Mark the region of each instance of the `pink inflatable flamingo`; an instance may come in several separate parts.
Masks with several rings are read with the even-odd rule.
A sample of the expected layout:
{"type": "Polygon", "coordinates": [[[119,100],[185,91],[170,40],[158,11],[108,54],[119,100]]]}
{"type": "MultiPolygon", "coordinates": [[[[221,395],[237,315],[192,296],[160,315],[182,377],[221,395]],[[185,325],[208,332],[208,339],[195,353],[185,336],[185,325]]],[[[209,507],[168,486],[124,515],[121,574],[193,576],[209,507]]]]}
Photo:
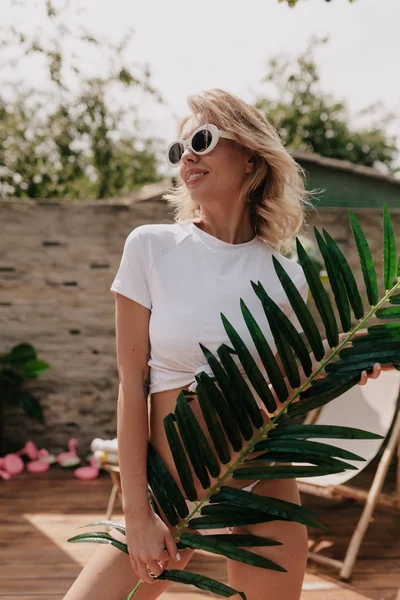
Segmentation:
{"type": "Polygon", "coordinates": [[[97,458],[93,455],[90,460],[90,466],[86,466],[78,468],[74,471],[74,475],[79,479],[84,480],[89,480],[97,478],[99,474],[99,469],[97,463],[97,458]]]}
{"type": "Polygon", "coordinates": [[[1,458],[0,459],[0,468],[7,472],[11,475],[20,474],[24,469],[24,463],[22,459],[16,454],[8,454],[1,458]]]}
{"type": "Polygon", "coordinates": [[[4,480],[8,480],[11,479],[11,476],[7,471],[3,470],[0,469],[0,478],[1,476],[4,480]]]}
{"type": "Polygon", "coordinates": [[[37,454],[37,460],[32,461],[27,464],[27,470],[31,473],[39,473],[49,471],[50,465],[47,459],[49,452],[45,449],[40,449],[37,454]]]}
{"type": "Polygon", "coordinates": [[[76,449],[78,443],[77,439],[73,438],[69,440],[68,445],[69,451],[60,453],[56,458],[57,462],[62,466],[72,466],[80,463],[80,460],[77,454],[76,449]]]}
{"type": "Polygon", "coordinates": [[[25,446],[20,450],[15,453],[19,456],[23,454],[27,455],[30,460],[37,460],[38,450],[36,446],[33,441],[29,440],[25,443],[25,446]]]}

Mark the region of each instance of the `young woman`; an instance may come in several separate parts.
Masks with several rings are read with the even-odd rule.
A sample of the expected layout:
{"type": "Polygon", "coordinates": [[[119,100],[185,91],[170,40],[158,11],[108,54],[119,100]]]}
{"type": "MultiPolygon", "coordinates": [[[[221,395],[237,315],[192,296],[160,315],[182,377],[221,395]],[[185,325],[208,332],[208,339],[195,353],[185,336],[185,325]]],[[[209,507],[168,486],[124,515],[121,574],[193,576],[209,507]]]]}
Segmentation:
{"type": "MultiPolygon", "coordinates": [[[[213,352],[223,343],[230,343],[220,317],[221,311],[239,332],[260,368],[265,372],[241,314],[240,299],[244,300],[276,353],[276,347],[261,305],[249,282],[259,280],[296,326],[300,328],[273,268],[272,256],[279,259],[306,300],[308,289],[301,267],[281,254],[303,225],[308,193],[304,190],[303,171],[284,147],[276,131],[256,109],[229,93],[215,89],[189,97],[190,113],[179,126],[178,139],[167,147],[168,162],[179,169],[181,184],[164,197],[175,210],[175,222],[171,224],[149,224],[136,227],[127,238],[118,272],[111,287],[116,299],[116,336],[118,368],[120,380],[118,402],[118,439],[126,538],[113,531],[115,537],[128,543],[130,557],[111,546],[102,546],[96,551],[66,595],[64,600],[124,600],[140,578],[145,581],[134,596],[139,600],[154,600],[169,586],[168,582],[154,580],[149,572],[159,575],[164,569],[183,569],[192,555],[192,550],[177,551],[172,528],[153,512],[149,504],[146,472],[147,448],[149,438],[183,492],[164,432],[163,418],[175,409],[177,396],[182,389],[196,390],[195,374],[209,369],[199,342],[213,352]]],[[[280,540],[283,546],[251,549],[284,566],[288,573],[274,572],[228,560],[229,585],[247,594],[248,600],[297,600],[300,596],[307,559],[308,544],[305,526],[297,523],[274,521],[268,523],[233,528],[233,533],[250,533],[280,540]]],[[[248,489],[257,494],[300,503],[296,480],[243,482],[229,478],[223,484],[248,489]]],[[[208,440],[208,433],[196,397],[190,404],[208,440]]],[[[265,424],[270,417],[255,393],[265,424]]],[[[204,498],[205,492],[194,474],[199,499],[204,498]]],[[[239,455],[230,447],[233,461],[239,455]]],[[[365,383],[368,375],[364,372],[360,383],[365,383]]]]}

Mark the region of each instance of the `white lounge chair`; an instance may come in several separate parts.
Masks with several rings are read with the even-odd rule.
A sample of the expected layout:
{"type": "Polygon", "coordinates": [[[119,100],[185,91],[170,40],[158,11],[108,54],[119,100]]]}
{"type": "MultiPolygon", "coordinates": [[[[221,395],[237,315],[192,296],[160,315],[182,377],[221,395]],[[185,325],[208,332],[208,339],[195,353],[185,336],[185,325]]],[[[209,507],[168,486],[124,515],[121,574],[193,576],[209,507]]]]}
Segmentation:
{"type": "Polygon", "coordinates": [[[332,566],[340,570],[340,578],[346,580],[350,577],[375,507],[380,507],[392,510],[400,510],[400,411],[396,411],[400,388],[400,371],[383,371],[377,380],[369,380],[365,386],[355,386],[344,394],[320,409],[309,413],[304,423],[339,425],[364,429],[383,436],[383,440],[339,440],[323,439],[319,440],[352,451],[366,459],[366,462],[346,461],[357,466],[357,471],[350,471],[318,477],[297,478],[300,492],[332,499],[352,498],[364,504],[364,509],[349,542],[344,560],[340,561],[309,551],[309,558],[320,564],[332,566]],[[381,457],[369,490],[364,490],[345,484],[361,471],[371,462],[385,442],[387,442],[381,457]],[[397,483],[395,491],[391,494],[382,494],[382,489],[387,472],[397,447],[398,451],[397,483]]]}

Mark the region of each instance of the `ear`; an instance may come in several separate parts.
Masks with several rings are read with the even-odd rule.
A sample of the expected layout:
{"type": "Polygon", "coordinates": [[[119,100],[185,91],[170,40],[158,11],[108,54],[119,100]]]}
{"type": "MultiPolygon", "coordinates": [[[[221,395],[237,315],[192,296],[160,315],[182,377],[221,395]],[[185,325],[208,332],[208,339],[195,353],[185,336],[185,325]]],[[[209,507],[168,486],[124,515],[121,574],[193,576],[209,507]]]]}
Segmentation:
{"type": "Polygon", "coordinates": [[[246,174],[248,174],[254,171],[255,163],[255,161],[254,156],[251,156],[247,159],[245,169],[246,174]]]}

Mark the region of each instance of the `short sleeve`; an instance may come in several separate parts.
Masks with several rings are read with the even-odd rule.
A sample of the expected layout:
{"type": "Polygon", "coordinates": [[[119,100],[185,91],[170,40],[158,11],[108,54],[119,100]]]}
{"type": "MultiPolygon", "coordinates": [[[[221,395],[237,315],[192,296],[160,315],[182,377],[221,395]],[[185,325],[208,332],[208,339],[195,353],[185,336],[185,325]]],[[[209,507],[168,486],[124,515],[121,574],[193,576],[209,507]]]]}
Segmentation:
{"type": "MultiPolygon", "coordinates": [[[[307,303],[308,296],[309,290],[309,286],[307,281],[302,271],[301,275],[302,275],[300,284],[298,285],[297,289],[305,303],[307,303]]],[[[290,304],[290,310],[287,316],[299,333],[303,332],[303,329],[293,309],[290,304]]]]}
{"type": "Polygon", "coordinates": [[[139,303],[149,309],[152,307],[147,270],[143,259],[138,228],[135,228],[128,236],[125,242],[123,252],[118,271],[112,283],[110,290],[121,294],[139,303]]]}

